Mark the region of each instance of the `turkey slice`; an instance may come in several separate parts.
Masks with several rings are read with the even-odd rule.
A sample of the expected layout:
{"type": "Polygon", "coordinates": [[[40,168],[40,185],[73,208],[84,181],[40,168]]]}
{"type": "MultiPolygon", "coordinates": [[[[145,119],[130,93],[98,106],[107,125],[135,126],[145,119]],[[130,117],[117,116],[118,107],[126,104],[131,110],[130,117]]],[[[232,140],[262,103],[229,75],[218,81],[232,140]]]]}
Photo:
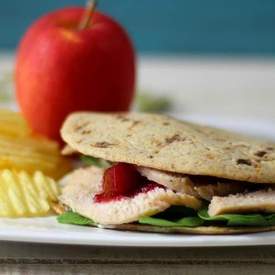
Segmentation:
{"type": "Polygon", "coordinates": [[[242,194],[230,195],[226,197],[213,197],[210,204],[208,212],[211,217],[216,215],[230,213],[230,214],[237,213],[250,213],[254,212],[255,213],[263,212],[274,213],[275,211],[275,190],[271,189],[264,189],[266,190],[261,190],[254,192],[242,194]]]}
{"type": "Polygon", "coordinates": [[[95,202],[93,199],[96,194],[101,193],[102,189],[104,169],[92,167],[78,169],[69,174],[61,180],[62,190],[60,198],[59,198],[61,202],[72,209],[71,210],[91,219],[97,223],[107,225],[128,223],[136,221],[143,216],[151,216],[167,209],[172,205],[181,205],[196,209],[201,208],[201,201],[195,197],[187,194],[172,191],[172,189],[157,187],[145,193],[139,193],[133,197],[126,197],[119,200],[115,200],[106,202],[95,202]]]}
{"type": "Polygon", "coordinates": [[[137,166],[136,168],[142,175],[150,180],[158,183],[165,186],[170,189],[179,192],[197,197],[203,199],[210,201],[213,196],[224,196],[241,192],[245,191],[247,189],[247,185],[243,184],[238,184],[238,182],[230,181],[228,180],[224,183],[222,179],[217,179],[213,178],[196,176],[190,176],[177,173],[163,171],[155,169],[144,167],[137,166]]]}

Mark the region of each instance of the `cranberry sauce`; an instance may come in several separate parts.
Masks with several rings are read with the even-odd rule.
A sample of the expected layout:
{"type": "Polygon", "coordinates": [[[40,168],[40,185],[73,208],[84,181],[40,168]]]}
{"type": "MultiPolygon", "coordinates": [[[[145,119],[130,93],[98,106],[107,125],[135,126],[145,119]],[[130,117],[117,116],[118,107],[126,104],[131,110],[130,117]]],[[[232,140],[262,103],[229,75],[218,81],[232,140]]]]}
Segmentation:
{"type": "Polygon", "coordinates": [[[94,196],[95,202],[105,202],[115,200],[119,200],[126,197],[133,197],[140,193],[146,193],[152,190],[157,187],[165,188],[159,184],[149,180],[142,176],[138,172],[133,165],[122,163],[118,163],[107,169],[104,174],[103,181],[103,192],[94,196]]]}

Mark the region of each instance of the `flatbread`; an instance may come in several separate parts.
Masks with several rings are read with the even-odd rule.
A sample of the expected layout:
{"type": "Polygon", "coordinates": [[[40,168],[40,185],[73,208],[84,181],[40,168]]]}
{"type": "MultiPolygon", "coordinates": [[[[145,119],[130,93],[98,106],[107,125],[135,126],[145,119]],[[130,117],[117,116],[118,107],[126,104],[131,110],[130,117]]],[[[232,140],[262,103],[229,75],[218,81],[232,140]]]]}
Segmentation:
{"type": "Polygon", "coordinates": [[[266,232],[275,230],[275,226],[257,227],[229,227],[207,226],[202,226],[191,228],[193,227],[164,227],[148,225],[138,224],[124,224],[120,225],[105,226],[97,225],[97,227],[101,228],[118,230],[127,231],[131,231],[148,232],[155,233],[178,234],[184,234],[205,235],[227,235],[253,233],[266,232]]]}
{"type": "Polygon", "coordinates": [[[136,113],[116,114],[83,113],[71,114],[65,122],[61,131],[62,138],[73,149],[83,154],[115,162],[124,162],[171,172],[194,175],[202,175],[256,183],[275,183],[275,144],[246,137],[218,129],[177,120],[173,118],[161,115],[136,113]]]}

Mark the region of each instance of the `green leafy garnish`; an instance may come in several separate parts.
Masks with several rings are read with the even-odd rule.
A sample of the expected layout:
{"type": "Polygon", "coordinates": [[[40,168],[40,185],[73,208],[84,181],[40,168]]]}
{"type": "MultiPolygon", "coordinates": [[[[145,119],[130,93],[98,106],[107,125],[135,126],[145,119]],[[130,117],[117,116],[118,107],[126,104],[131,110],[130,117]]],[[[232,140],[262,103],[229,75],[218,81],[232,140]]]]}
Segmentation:
{"type": "Polygon", "coordinates": [[[152,217],[142,217],[137,221],[142,224],[147,224],[156,226],[167,227],[196,227],[201,225],[205,222],[203,220],[198,217],[185,217],[175,221],[169,221],[169,220],[152,217]]]}
{"type": "Polygon", "coordinates": [[[152,217],[141,217],[138,222],[142,224],[146,224],[164,227],[194,227],[202,225],[204,221],[198,217],[196,211],[193,209],[187,207],[181,206],[171,206],[171,207],[160,213],[159,213],[152,217]]]}
{"type": "Polygon", "coordinates": [[[208,211],[206,208],[198,211],[198,216],[202,219],[209,222],[223,222],[225,225],[230,226],[266,226],[275,225],[275,214],[266,215],[262,214],[227,214],[219,215],[211,217],[208,215],[208,211]]]}
{"type": "Polygon", "coordinates": [[[170,207],[164,211],[157,214],[153,217],[167,220],[172,220],[172,221],[180,219],[183,217],[197,217],[197,211],[191,208],[190,208],[183,206],[172,206],[170,207]]]}
{"type": "Polygon", "coordinates": [[[137,97],[136,102],[138,111],[143,112],[161,113],[162,112],[168,111],[171,109],[172,105],[171,101],[169,98],[165,97],[161,97],[155,96],[148,94],[139,94],[137,97]]]}
{"type": "Polygon", "coordinates": [[[156,218],[152,217],[142,217],[137,221],[142,224],[147,224],[157,226],[167,227],[171,227],[175,226],[175,223],[167,220],[165,219],[156,218]]]}
{"type": "Polygon", "coordinates": [[[183,206],[177,205],[172,205],[174,206],[170,206],[169,208],[162,212],[157,214],[158,215],[162,215],[171,218],[171,216],[181,216],[179,217],[186,216],[196,216],[197,211],[191,208],[183,206]]]}
{"type": "Polygon", "coordinates": [[[57,217],[58,222],[60,223],[67,224],[84,225],[94,225],[95,223],[90,219],[80,215],[77,213],[71,211],[67,211],[57,217]]]}
{"type": "Polygon", "coordinates": [[[101,168],[106,168],[110,167],[110,163],[107,161],[102,159],[96,158],[89,156],[81,155],[80,157],[81,161],[85,163],[86,165],[90,165],[95,166],[101,168]]]}
{"type": "Polygon", "coordinates": [[[269,215],[268,215],[264,218],[268,221],[269,225],[275,225],[275,214],[271,214],[269,215]]]}
{"type": "MultiPolygon", "coordinates": [[[[193,214],[189,209],[181,206],[177,207],[174,206],[163,212],[159,214],[152,217],[141,217],[138,221],[138,223],[143,224],[162,227],[197,227],[202,225],[229,226],[270,226],[275,225],[275,214],[227,214],[219,215],[212,217],[208,216],[207,208],[202,209],[198,211],[197,216],[182,216],[182,218],[173,219],[172,217],[162,218],[160,217],[169,214],[174,213],[180,214],[180,211],[185,211],[187,215],[193,214]]],[[[68,211],[57,217],[58,222],[63,224],[86,225],[93,225],[97,224],[90,219],[71,211],[68,211]]]]}

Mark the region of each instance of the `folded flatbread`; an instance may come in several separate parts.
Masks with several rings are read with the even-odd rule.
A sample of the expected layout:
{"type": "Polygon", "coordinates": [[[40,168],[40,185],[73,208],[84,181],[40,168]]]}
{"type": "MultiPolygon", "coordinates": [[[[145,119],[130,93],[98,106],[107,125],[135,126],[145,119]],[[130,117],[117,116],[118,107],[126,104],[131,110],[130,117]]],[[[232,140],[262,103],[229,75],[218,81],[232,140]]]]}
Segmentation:
{"type": "Polygon", "coordinates": [[[166,116],[151,114],[128,113],[114,114],[84,113],[74,113],[68,117],[63,126],[61,132],[62,137],[68,146],[65,152],[79,154],[108,161],[112,167],[120,164],[129,165],[144,179],[143,186],[130,195],[122,194],[114,199],[99,201],[95,199],[99,194],[104,193],[105,175],[107,170],[112,168],[86,167],[77,169],[62,179],[62,193],[60,197],[60,203],[68,209],[92,220],[101,227],[158,232],[166,232],[210,234],[225,234],[273,230],[272,215],[275,211],[275,192],[272,188],[275,183],[275,147],[273,143],[250,138],[223,130],[182,121],[166,116]],[[207,206],[209,218],[226,214],[257,215],[269,215],[268,222],[255,227],[251,222],[247,225],[234,226],[217,221],[213,224],[208,220],[197,226],[192,225],[179,228],[176,226],[164,227],[138,223],[142,217],[154,217],[168,210],[174,206],[186,207],[199,211],[207,206]]]}

